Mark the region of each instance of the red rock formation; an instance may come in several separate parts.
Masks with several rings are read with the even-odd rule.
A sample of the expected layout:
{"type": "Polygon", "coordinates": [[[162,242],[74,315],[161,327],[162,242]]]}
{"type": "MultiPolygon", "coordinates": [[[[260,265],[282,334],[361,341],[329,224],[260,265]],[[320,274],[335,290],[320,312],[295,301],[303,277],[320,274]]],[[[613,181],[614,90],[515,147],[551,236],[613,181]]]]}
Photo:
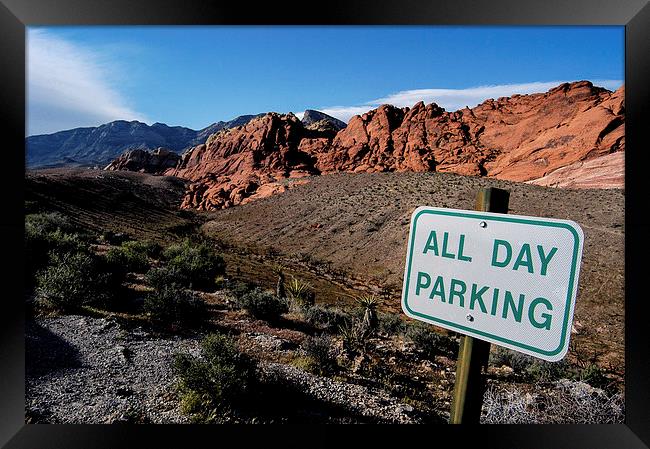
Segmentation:
{"type": "Polygon", "coordinates": [[[120,170],[136,171],[157,174],[163,173],[167,169],[175,167],[180,159],[180,155],[170,150],[160,147],[151,151],[139,149],[128,150],[121,155],[104,168],[109,171],[120,170]]]}
{"type": "MultiPolygon", "coordinates": [[[[624,150],[624,88],[612,92],[593,86],[589,81],[563,84],[545,93],[490,99],[475,107],[448,112],[434,104],[418,103],[411,108],[396,108],[388,104],[351,119],[346,127],[335,134],[330,126],[314,123],[306,128],[295,116],[270,113],[253,120],[246,125],[212,135],[205,144],[195,147],[186,153],[177,167],[165,173],[192,180],[183,206],[207,210],[228,207],[285,190],[296,183],[296,178],[339,171],[362,172],[389,171],[445,171],[468,175],[478,175],[522,182],[531,181],[546,185],[565,185],[557,178],[571,173],[573,177],[589,176],[588,187],[599,187],[597,173],[613,169],[612,164],[622,163],[622,158],[609,158],[606,162],[586,164],[591,160],[624,150]],[[574,167],[569,171],[557,171],[565,167],[574,167]]],[[[622,187],[622,176],[604,177],[603,187],[622,187]]],[[[579,179],[574,179],[567,186],[581,186],[579,179]]]]}
{"type": "Polygon", "coordinates": [[[589,81],[560,85],[544,94],[522,95],[487,101],[472,109],[467,108],[454,112],[446,112],[434,104],[425,105],[421,102],[410,108],[399,109],[386,104],[363,115],[353,117],[347,127],[338,133],[331,145],[318,151],[318,168],[324,173],[335,171],[445,171],[468,175],[481,175],[516,181],[524,181],[540,178],[561,167],[624,149],[624,97],[622,88],[613,93],[593,86],[589,81]]]}
{"type": "Polygon", "coordinates": [[[485,123],[485,131],[481,138],[483,144],[500,149],[500,156],[486,164],[487,176],[516,181],[526,181],[543,177],[562,167],[615,152],[624,150],[625,142],[624,92],[622,87],[613,93],[584,81],[559,86],[546,93],[501,99],[497,102],[483,104],[474,109],[474,114],[485,123]],[[493,123],[497,119],[503,122],[493,123]]]}
{"type": "Polygon", "coordinates": [[[255,198],[283,191],[295,183],[295,179],[319,173],[315,166],[315,159],[298,147],[303,137],[319,132],[305,130],[301,122],[292,114],[283,115],[275,113],[270,113],[252,120],[244,126],[222,131],[209,137],[205,144],[193,148],[184,154],[180,162],[176,168],[168,170],[165,174],[181,177],[192,181],[182,207],[194,207],[204,210],[218,209],[240,204],[255,198]]]}

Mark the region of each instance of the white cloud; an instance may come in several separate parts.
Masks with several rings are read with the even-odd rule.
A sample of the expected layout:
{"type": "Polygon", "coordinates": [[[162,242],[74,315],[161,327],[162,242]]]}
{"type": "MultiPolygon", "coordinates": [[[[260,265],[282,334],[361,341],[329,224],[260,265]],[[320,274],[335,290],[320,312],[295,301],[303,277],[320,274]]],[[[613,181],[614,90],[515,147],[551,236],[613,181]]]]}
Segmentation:
{"type": "Polygon", "coordinates": [[[43,30],[33,29],[27,32],[27,85],[28,93],[27,116],[27,135],[49,133],[82,126],[94,126],[118,119],[148,121],[146,117],[132,109],[116,86],[118,63],[99,51],[85,48],[43,30]]]}
{"type": "MultiPolygon", "coordinates": [[[[438,88],[410,90],[402,91],[355,106],[338,106],[321,108],[320,111],[344,121],[348,122],[351,117],[358,114],[362,114],[383,104],[389,104],[399,107],[410,107],[420,101],[427,103],[435,103],[449,111],[455,111],[466,106],[473,107],[490,98],[495,98],[520,94],[527,94],[547,91],[566,81],[550,81],[548,82],[535,82],[516,84],[490,85],[461,89],[442,89],[438,88]]],[[[615,90],[623,84],[621,80],[595,80],[594,85],[605,87],[610,90],[615,90]]]]}

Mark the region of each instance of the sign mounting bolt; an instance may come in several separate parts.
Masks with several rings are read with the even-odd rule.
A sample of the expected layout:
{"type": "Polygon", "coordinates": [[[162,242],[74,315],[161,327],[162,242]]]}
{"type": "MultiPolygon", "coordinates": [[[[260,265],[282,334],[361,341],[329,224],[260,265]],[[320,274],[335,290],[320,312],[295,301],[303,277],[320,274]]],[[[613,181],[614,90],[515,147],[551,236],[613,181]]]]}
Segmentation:
{"type": "Polygon", "coordinates": [[[479,225],[481,228],[485,228],[487,227],[487,223],[485,221],[481,221],[479,225]]]}
{"type": "Polygon", "coordinates": [[[474,321],[474,317],[470,314],[468,314],[467,313],[466,318],[469,322],[473,322],[474,321]]]}

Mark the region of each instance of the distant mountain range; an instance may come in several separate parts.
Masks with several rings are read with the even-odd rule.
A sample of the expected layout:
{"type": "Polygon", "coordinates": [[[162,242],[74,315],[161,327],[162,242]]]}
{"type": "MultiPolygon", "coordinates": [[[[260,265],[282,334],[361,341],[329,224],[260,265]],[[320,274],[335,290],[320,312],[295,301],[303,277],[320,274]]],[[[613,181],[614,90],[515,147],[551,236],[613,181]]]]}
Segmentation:
{"type": "Polygon", "coordinates": [[[137,121],[118,120],[96,127],[77,128],[58,132],[51,134],[30,136],[26,138],[26,163],[28,168],[39,168],[63,166],[105,166],[125,151],[131,149],[140,149],[147,150],[163,147],[179,153],[189,148],[205,142],[210,135],[224,129],[228,129],[243,125],[259,115],[243,115],[226,122],[220,121],[200,130],[196,130],[179,126],[171,126],[161,123],[150,125],[137,121]]]}

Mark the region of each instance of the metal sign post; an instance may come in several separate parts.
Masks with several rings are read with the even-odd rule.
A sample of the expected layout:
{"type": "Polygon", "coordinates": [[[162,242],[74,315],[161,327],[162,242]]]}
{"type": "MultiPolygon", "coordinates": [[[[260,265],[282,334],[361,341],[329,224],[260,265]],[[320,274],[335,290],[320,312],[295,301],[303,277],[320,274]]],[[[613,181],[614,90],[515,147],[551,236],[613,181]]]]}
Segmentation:
{"type": "MultiPolygon", "coordinates": [[[[485,379],[481,372],[487,368],[491,343],[479,340],[467,335],[462,335],[460,345],[456,368],[456,376],[454,388],[454,395],[450,412],[450,424],[471,423],[479,423],[485,387],[485,379]]],[[[481,211],[504,213],[508,213],[509,191],[495,188],[486,188],[479,191],[477,195],[475,209],[481,211]]]]}

